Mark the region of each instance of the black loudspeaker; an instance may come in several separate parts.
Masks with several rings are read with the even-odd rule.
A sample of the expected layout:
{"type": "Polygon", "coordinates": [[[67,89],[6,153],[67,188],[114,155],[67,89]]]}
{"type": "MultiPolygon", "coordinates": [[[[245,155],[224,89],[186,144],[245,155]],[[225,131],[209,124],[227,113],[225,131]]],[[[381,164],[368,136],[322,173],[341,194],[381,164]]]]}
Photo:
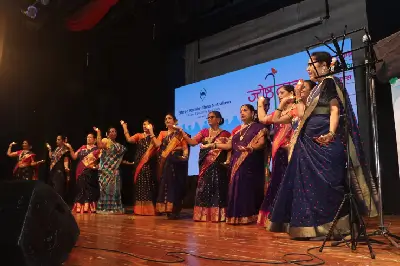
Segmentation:
{"type": "Polygon", "coordinates": [[[52,266],[61,265],[68,257],[78,238],[80,232],[77,224],[68,206],[58,194],[49,186],[39,181],[11,181],[11,182],[0,182],[0,265],[37,266],[52,266]]]}

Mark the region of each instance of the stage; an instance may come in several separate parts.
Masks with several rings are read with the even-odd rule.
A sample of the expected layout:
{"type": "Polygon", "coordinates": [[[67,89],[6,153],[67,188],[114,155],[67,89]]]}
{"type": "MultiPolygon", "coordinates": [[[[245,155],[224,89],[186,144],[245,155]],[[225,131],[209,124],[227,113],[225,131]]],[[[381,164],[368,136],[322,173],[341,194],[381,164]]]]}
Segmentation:
{"type": "MultiPolygon", "coordinates": [[[[275,261],[284,261],[284,253],[306,253],[307,249],[321,245],[321,241],[291,241],[286,234],[268,232],[264,229],[256,225],[244,226],[234,226],[223,223],[200,223],[191,221],[191,210],[184,210],[182,220],[166,220],[165,216],[153,217],[122,215],[74,214],[82,233],[76,246],[70,254],[69,259],[63,265],[70,266],[89,265],[93,266],[112,265],[170,265],[171,263],[161,263],[144,261],[128,255],[99,250],[102,249],[117,250],[156,260],[174,261],[178,258],[166,256],[166,252],[177,251],[184,251],[213,258],[222,258],[242,260],[275,261]],[[82,247],[97,248],[99,249],[86,249],[82,247]]],[[[370,259],[367,245],[360,244],[354,253],[344,245],[332,249],[329,243],[321,254],[316,248],[310,252],[325,260],[325,265],[395,265],[400,262],[400,251],[388,245],[372,244],[376,256],[375,260],[370,259]]],[[[257,265],[249,263],[212,261],[183,254],[179,255],[186,261],[175,265],[198,265],[257,265]]],[[[391,232],[400,235],[400,216],[389,216],[385,218],[391,232]]],[[[366,220],[368,232],[376,229],[378,218],[366,220]]],[[[288,256],[286,260],[309,259],[307,256],[288,256]]],[[[321,262],[315,259],[311,262],[304,262],[303,265],[321,262]]],[[[379,237],[373,239],[387,241],[379,237]]],[[[267,263],[259,265],[272,265],[267,263]]]]}

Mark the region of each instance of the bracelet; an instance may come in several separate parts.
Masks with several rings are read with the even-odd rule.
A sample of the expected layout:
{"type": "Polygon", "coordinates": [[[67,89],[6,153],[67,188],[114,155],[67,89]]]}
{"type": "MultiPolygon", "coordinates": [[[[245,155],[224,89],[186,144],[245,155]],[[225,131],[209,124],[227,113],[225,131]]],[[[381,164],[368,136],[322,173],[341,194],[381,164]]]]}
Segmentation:
{"type": "Polygon", "coordinates": [[[156,136],[154,135],[149,136],[152,138],[153,138],[156,136]]]}
{"type": "Polygon", "coordinates": [[[282,112],[284,110],[277,108],[276,111],[278,111],[282,112]]]}
{"type": "Polygon", "coordinates": [[[337,135],[332,131],[329,131],[328,134],[330,134],[333,138],[337,135]]]}

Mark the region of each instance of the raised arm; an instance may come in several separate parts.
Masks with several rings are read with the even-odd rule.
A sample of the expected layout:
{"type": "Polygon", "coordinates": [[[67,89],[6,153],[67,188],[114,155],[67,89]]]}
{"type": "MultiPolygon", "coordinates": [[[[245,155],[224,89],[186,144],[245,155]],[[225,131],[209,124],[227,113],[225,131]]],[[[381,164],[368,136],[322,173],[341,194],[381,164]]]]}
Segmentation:
{"type": "Polygon", "coordinates": [[[123,128],[125,138],[128,143],[137,143],[139,141],[140,137],[140,135],[138,134],[134,134],[132,137],[129,133],[128,126],[128,124],[122,120],[120,122],[123,128]]]}
{"type": "Polygon", "coordinates": [[[99,128],[95,127],[92,128],[96,131],[97,135],[96,136],[96,142],[99,149],[106,149],[106,144],[102,139],[101,132],[99,128]]]}
{"type": "Polygon", "coordinates": [[[7,156],[12,157],[17,157],[19,155],[18,152],[13,152],[11,151],[13,146],[17,144],[14,142],[12,142],[9,146],[7,152],[7,156]]]}
{"type": "Polygon", "coordinates": [[[257,115],[260,122],[265,123],[262,121],[267,121],[267,114],[264,109],[265,98],[264,97],[260,97],[258,98],[257,111],[257,115]]]}
{"type": "Polygon", "coordinates": [[[49,143],[46,143],[46,148],[47,146],[49,158],[53,157],[52,156],[52,149],[49,143]]]}
{"type": "Polygon", "coordinates": [[[304,115],[306,107],[306,106],[301,97],[301,91],[304,85],[304,80],[299,80],[299,81],[295,87],[295,95],[296,100],[295,100],[297,111],[297,115],[299,119],[302,119],[304,115]]]}
{"type": "Polygon", "coordinates": [[[272,118],[272,122],[278,124],[290,124],[292,120],[293,117],[291,116],[290,112],[288,112],[283,115],[282,114],[283,110],[285,110],[290,102],[293,102],[293,97],[289,97],[282,99],[282,100],[279,105],[279,106],[274,112],[272,118]]]}
{"type": "Polygon", "coordinates": [[[65,145],[69,150],[71,157],[73,160],[76,160],[78,156],[79,148],[75,153],[72,147],[69,143],[65,143],[65,145]]]}
{"type": "Polygon", "coordinates": [[[162,137],[162,132],[160,132],[158,138],[155,137],[153,130],[153,126],[151,125],[149,125],[149,131],[151,138],[152,142],[157,148],[161,146],[163,135],[162,137]]]}

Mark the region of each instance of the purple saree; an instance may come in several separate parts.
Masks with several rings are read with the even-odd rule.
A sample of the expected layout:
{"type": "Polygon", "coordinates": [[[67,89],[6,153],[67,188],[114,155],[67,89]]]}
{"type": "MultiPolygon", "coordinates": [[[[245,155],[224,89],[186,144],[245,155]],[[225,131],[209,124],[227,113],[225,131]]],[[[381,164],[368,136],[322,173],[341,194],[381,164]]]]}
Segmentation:
{"type": "Polygon", "coordinates": [[[266,129],[264,125],[257,123],[253,123],[237,132],[232,138],[232,151],[230,175],[230,181],[228,195],[228,205],[226,222],[229,224],[248,224],[257,221],[258,212],[264,197],[264,184],[265,180],[264,165],[264,150],[255,150],[251,153],[238,151],[238,146],[246,146],[257,143],[260,139],[265,137],[266,129]]]}

